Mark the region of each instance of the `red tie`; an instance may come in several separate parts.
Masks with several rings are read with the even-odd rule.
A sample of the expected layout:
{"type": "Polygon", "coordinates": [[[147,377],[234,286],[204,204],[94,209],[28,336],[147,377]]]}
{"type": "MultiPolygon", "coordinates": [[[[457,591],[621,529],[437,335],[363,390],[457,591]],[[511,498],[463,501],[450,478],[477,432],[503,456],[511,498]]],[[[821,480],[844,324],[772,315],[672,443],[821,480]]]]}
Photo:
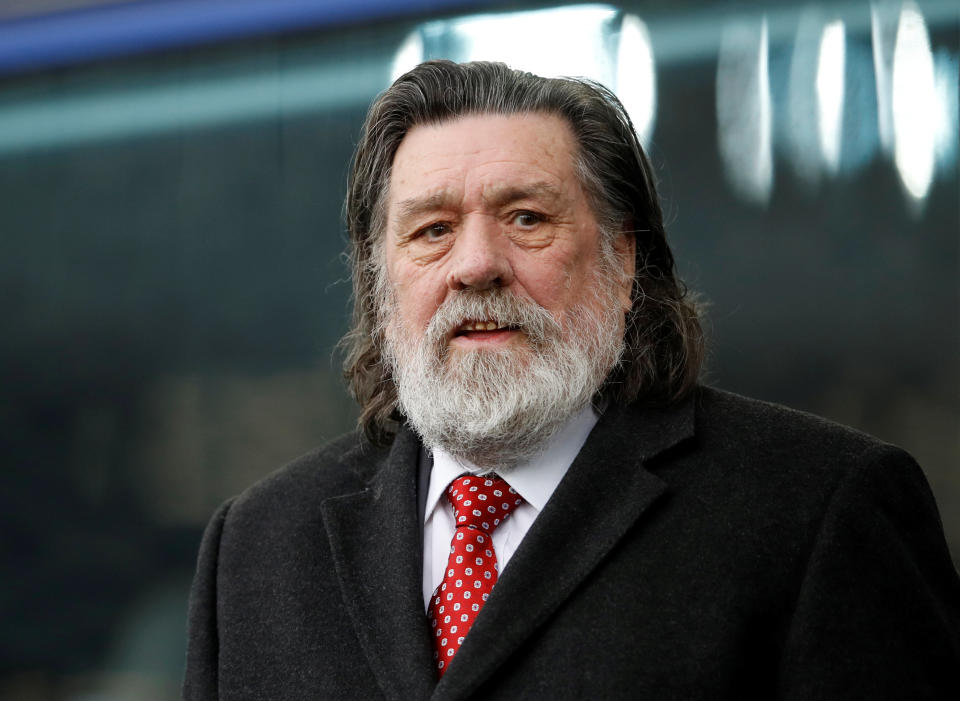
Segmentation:
{"type": "Polygon", "coordinates": [[[460,476],[452,482],[445,493],[454,510],[456,526],[444,578],[441,584],[434,592],[427,612],[434,635],[435,659],[439,676],[444,674],[498,579],[498,566],[491,533],[523,500],[505,480],[495,476],[460,476]]]}

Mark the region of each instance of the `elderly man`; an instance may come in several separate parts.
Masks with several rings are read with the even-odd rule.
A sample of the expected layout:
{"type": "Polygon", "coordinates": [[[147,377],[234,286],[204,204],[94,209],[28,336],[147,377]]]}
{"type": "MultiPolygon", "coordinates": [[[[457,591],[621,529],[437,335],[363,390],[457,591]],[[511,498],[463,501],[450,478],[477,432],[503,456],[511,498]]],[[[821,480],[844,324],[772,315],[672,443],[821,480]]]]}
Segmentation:
{"type": "Polygon", "coordinates": [[[947,551],[934,502],[917,464],[899,449],[815,417],[697,386],[703,343],[696,311],[675,275],[650,168],[623,107],[609,91],[585,81],[544,79],[497,64],[429,62],[401,77],[371,107],[354,163],[347,201],[356,302],[346,372],[361,409],[361,430],[294,462],[224,505],[213,518],[203,541],[192,595],[186,699],[687,699],[960,699],[960,583],[947,551]]]}

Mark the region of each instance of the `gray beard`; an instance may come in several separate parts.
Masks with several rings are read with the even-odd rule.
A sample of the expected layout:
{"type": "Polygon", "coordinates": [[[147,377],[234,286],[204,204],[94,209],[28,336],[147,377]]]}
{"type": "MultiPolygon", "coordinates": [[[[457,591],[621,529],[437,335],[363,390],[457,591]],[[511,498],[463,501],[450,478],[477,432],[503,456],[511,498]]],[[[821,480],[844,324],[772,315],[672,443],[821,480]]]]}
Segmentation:
{"type": "Polygon", "coordinates": [[[428,449],[440,448],[477,466],[477,472],[505,472],[540,453],[562,426],[592,400],[623,352],[623,316],[613,288],[596,280],[593,303],[569,310],[563,328],[544,307],[498,288],[485,291],[463,290],[450,297],[437,311],[423,336],[413,336],[401,328],[398,316],[385,308],[381,317],[392,320],[385,325],[385,359],[390,364],[402,412],[428,449]],[[522,329],[528,343],[503,349],[463,352],[451,351],[446,342],[451,331],[469,319],[490,319],[522,329]]]}

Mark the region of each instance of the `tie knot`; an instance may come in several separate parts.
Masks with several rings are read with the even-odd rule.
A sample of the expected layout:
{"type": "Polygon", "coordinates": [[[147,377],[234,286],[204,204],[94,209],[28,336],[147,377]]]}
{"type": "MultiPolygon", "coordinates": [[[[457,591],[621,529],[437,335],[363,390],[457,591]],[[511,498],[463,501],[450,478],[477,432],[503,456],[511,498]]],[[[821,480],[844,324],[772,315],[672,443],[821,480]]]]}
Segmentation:
{"type": "Polygon", "coordinates": [[[474,528],[490,533],[507,517],[514,508],[523,502],[523,498],[502,478],[493,475],[484,477],[472,476],[462,476],[452,481],[447,490],[447,497],[453,506],[455,514],[456,526],[474,528]]]}

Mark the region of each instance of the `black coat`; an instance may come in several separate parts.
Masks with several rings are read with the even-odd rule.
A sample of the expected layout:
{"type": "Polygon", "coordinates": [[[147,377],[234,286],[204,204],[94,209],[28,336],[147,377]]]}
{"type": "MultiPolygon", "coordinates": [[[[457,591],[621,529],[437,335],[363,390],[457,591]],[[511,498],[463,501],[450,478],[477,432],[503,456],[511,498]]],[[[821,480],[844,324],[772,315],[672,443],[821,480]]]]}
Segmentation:
{"type": "Polygon", "coordinates": [[[389,449],[374,449],[352,437],[340,440],[289,465],[223,506],[212,519],[203,540],[190,605],[190,633],[185,699],[241,699],[564,699],[960,699],[960,582],[947,550],[934,500],[920,469],[906,453],[860,433],[802,413],[704,388],[684,403],[665,411],[610,407],[603,415],[570,469],[514,554],[446,675],[437,684],[422,594],[422,522],[417,509],[417,438],[403,429],[389,449]]]}

